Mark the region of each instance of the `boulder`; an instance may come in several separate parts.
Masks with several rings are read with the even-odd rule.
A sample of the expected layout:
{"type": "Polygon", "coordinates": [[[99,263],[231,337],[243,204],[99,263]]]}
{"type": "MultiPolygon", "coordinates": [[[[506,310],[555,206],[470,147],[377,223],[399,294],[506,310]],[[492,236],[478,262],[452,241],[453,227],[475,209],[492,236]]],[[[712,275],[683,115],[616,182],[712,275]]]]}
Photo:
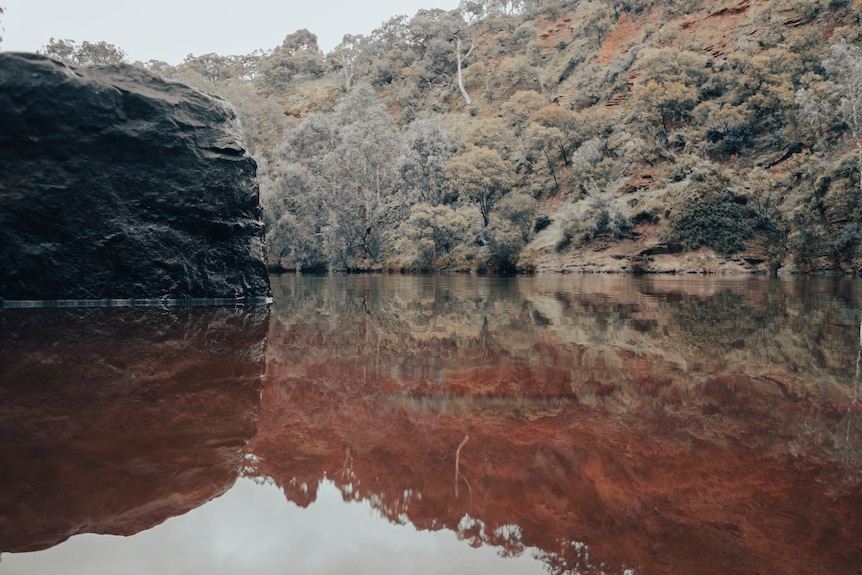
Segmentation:
{"type": "Polygon", "coordinates": [[[15,300],[134,298],[252,298],[268,296],[269,286],[255,162],[242,145],[242,129],[230,104],[218,98],[129,65],[76,69],[38,54],[2,53],[0,59],[0,299],[15,300]]]}

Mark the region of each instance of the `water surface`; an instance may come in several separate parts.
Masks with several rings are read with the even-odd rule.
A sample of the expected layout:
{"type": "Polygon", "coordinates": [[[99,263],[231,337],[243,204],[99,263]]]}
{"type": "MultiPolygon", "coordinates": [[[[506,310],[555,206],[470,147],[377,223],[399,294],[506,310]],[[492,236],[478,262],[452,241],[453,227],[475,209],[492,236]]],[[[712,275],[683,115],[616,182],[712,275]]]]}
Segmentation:
{"type": "Polygon", "coordinates": [[[112,573],[125,564],[129,573],[289,571],[307,573],[366,572],[635,573],[856,573],[862,555],[862,437],[859,366],[862,283],[847,279],[572,276],[501,278],[466,276],[275,276],[272,309],[158,310],[12,310],[0,311],[0,455],[4,464],[0,481],[0,573],[37,573],[62,564],[58,572],[112,573]]]}

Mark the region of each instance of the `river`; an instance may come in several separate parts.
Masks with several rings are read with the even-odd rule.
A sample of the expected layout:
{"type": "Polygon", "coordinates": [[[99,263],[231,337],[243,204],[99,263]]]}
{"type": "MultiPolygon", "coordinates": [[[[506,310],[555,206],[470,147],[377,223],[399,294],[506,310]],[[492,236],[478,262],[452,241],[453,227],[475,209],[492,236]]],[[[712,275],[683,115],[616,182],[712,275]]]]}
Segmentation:
{"type": "Polygon", "coordinates": [[[0,573],[486,573],[672,574],[677,573],[859,573],[862,557],[862,390],[860,334],[862,281],[844,278],[564,275],[506,278],[468,276],[283,275],[272,277],[274,302],[270,307],[62,308],[1,310],[0,323],[0,573]]]}

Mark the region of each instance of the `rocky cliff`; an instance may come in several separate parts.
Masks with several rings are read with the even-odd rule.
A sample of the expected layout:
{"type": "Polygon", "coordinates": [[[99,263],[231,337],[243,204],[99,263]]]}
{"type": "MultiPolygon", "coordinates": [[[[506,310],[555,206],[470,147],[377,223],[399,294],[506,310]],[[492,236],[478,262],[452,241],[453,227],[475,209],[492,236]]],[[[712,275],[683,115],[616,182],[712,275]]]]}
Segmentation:
{"type": "Polygon", "coordinates": [[[0,297],[8,300],[49,299],[248,297],[266,296],[269,291],[255,161],[243,148],[241,127],[232,108],[224,101],[178,83],[167,81],[130,65],[76,69],[36,54],[11,53],[0,55],[0,270],[0,297]]]}

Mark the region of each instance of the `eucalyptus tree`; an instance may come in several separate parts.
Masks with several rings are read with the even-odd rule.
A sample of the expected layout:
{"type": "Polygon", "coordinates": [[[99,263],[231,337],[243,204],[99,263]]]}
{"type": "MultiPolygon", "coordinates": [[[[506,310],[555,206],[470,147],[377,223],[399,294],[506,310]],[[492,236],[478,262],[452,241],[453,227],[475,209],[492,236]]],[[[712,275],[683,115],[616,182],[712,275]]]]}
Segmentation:
{"type": "Polygon", "coordinates": [[[224,56],[213,53],[209,53],[198,56],[191,54],[186,57],[182,64],[177,67],[177,73],[190,72],[197,73],[210,84],[215,85],[233,79],[248,81],[254,80],[257,76],[261,61],[266,55],[260,50],[247,55],[237,56],[224,56]]]}
{"type": "Polygon", "coordinates": [[[434,207],[445,202],[446,166],[451,156],[452,145],[446,133],[437,121],[420,119],[412,122],[405,136],[405,145],[402,152],[396,160],[395,167],[399,179],[397,183],[402,193],[402,199],[405,210],[416,203],[426,203],[434,207]]]}
{"type": "Polygon", "coordinates": [[[319,77],[326,71],[327,67],[323,52],[319,49],[317,36],[306,29],[301,29],[286,36],[281,45],[275,48],[268,56],[261,59],[260,66],[260,81],[264,90],[268,92],[278,93],[284,91],[294,77],[301,76],[319,77]]]}
{"type": "Polygon", "coordinates": [[[512,170],[508,163],[502,159],[496,151],[482,147],[474,147],[464,153],[452,158],[448,164],[446,170],[449,185],[458,195],[462,202],[475,204],[480,211],[485,226],[488,226],[490,215],[497,201],[504,195],[509,192],[513,184],[512,170]]]}
{"type": "Polygon", "coordinates": [[[85,41],[80,44],[70,39],[59,39],[51,38],[48,44],[42,48],[42,53],[50,57],[75,66],[97,66],[119,64],[127,61],[125,52],[116,46],[102,41],[94,43],[85,41]]]}
{"type": "Polygon", "coordinates": [[[529,239],[537,204],[536,200],[531,195],[513,192],[502,198],[496,212],[491,214],[487,231],[489,263],[496,271],[510,272],[515,270],[521,251],[529,239]]]}
{"type": "Polygon", "coordinates": [[[403,70],[413,65],[417,58],[417,53],[411,42],[411,36],[407,16],[399,15],[391,18],[384,22],[363,39],[360,49],[356,78],[365,80],[376,86],[391,84],[404,76],[403,70]]]}
{"type": "Polygon", "coordinates": [[[337,136],[335,127],[329,116],[319,113],[310,116],[287,131],[283,141],[274,151],[274,160],[262,171],[261,196],[267,228],[267,240],[270,257],[276,263],[289,269],[324,270],[330,267],[330,261],[340,260],[331,241],[323,236],[330,230],[331,214],[335,207],[330,197],[328,181],[324,176],[327,155],[334,146],[337,136]]]}
{"type": "Polygon", "coordinates": [[[344,92],[349,92],[353,84],[362,53],[362,48],[366,38],[360,35],[355,35],[347,34],[343,36],[342,42],[337,45],[334,50],[327,55],[327,59],[331,62],[333,68],[338,74],[340,78],[344,92]]]}
{"type": "Polygon", "coordinates": [[[402,222],[397,231],[395,245],[397,261],[401,261],[401,267],[421,271],[425,271],[453,266],[460,267],[465,263],[462,258],[455,257],[455,253],[476,246],[476,239],[482,235],[482,220],[474,206],[431,205],[423,202],[411,207],[407,218],[402,222]]]}
{"type": "Polygon", "coordinates": [[[441,9],[423,10],[418,11],[408,24],[410,45],[416,50],[420,65],[424,68],[429,79],[454,73],[458,87],[467,105],[473,102],[465,87],[462,71],[465,63],[475,51],[476,35],[468,22],[464,20],[464,15],[473,16],[473,12],[457,10],[445,11],[441,9]]]}
{"type": "Polygon", "coordinates": [[[700,101],[699,89],[709,78],[708,57],[698,53],[670,48],[649,48],[641,51],[635,64],[639,74],[632,88],[631,120],[645,124],[647,128],[656,130],[654,136],[659,143],[665,144],[670,130],[691,119],[691,113],[700,101]]]}
{"type": "Polygon", "coordinates": [[[805,117],[813,123],[823,125],[833,121],[848,131],[856,153],[859,176],[858,187],[862,194],[862,51],[859,47],[842,42],[831,46],[831,56],[822,63],[828,76],[827,80],[818,86],[799,90],[796,95],[796,102],[805,117]]]}
{"type": "Polygon", "coordinates": [[[386,232],[397,225],[397,208],[401,202],[397,189],[394,160],[403,153],[403,140],[395,125],[367,83],[358,83],[331,114],[317,114],[310,116],[289,132],[276,155],[274,195],[291,198],[287,201],[268,200],[268,205],[277,210],[271,217],[276,225],[273,233],[283,237],[273,237],[271,241],[289,262],[308,267],[326,267],[330,269],[366,268],[375,264],[380,254],[386,232]]]}
{"type": "Polygon", "coordinates": [[[393,212],[401,200],[396,194],[396,174],[393,161],[403,152],[403,140],[392,118],[388,115],[369,84],[361,83],[356,85],[350,93],[335,109],[332,120],[338,130],[334,146],[326,155],[324,169],[333,206],[338,207],[333,213],[332,231],[338,229],[339,241],[347,240],[344,245],[346,260],[374,260],[379,256],[384,229],[394,227],[393,212]]]}

